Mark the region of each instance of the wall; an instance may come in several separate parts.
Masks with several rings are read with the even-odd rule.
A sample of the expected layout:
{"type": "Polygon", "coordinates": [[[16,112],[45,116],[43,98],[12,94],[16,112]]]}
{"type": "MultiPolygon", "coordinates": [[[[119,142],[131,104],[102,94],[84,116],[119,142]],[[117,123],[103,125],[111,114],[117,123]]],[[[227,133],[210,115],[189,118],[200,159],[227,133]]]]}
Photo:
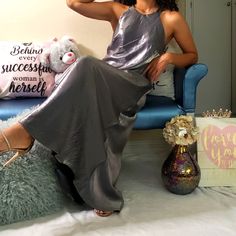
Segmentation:
{"type": "Polygon", "coordinates": [[[229,1],[221,0],[214,1],[212,5],[213,0],[187,0],[186,8],[187,18],[192,27],[191,27],[198,50],[199,54],[199,62],[205,63],[208,67],[208,73],[205,79],[200,82],[197,93],[197,106],[196,113],[200,115],[203,111],[215,109],[217,110],[221,108],[226,109],[232,109],[235,116],[236,112],[236,79],[235,75],[236,46],[235,41],[236,43],[236,0],[229,1]],[[211,92],[209,97],[209,88],[211,88],[211,92]]]}
{"type": "Polygon", "coordinates": [[[179,0],[177,1],[179,8],[180,12],[184,15],[185,15],[186,7],[186,0],[179,0]]]}
{"type": "MultiPolygon", "coordinates": [[[[92,55],[101,58],[105,55],[107,46],[110,42],[112,35],[112,31],[109,23],[86,18],[74,12],[66,6],[66,0],[12,0],[10,1],[0,0],[1,7],[0,22],[1,33],[0,38],[1,41],[6,40],[12,40],[28,42],[35,41],[46,41],[56,37],[60,37],[64,35],[69,35],[75,38],[80,45],[82,53],[92,55]]],[[[185,13],[185,0],[179,0],[179,6],[183,16],[185,13]]]]}
{"type": "Polygon", "coordinates": [[[234,115],[235,117],[236,115],[236,42],[235,44],[236,40],[236,0],[233,1],[232,16],[232,111],[234,115]]]}
{"type": "Polygon", "coordinates": [[[106,47],[110,42],[112,34],[111,28],[109,23],[86,18],[74,12],[66,6],[66,0],[12,0],[10,1],[0,0],[1,9],[0,20],[0,25],[1,31],[0,40],[12,40],[28,42],[35,41],[45,41],[55,37],[60,37],[63,35],[69,35],[75,38],[80,45],[82,53],[92,55],[102,59],[106,52],[106,47]]]}

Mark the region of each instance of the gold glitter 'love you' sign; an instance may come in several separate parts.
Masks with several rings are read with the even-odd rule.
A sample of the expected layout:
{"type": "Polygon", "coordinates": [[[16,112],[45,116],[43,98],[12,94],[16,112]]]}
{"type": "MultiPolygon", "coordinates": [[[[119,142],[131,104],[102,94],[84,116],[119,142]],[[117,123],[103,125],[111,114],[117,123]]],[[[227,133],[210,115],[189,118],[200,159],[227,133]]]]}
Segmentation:
{"type": "Polygon", "coordinates": [[[196,124],[199,128],[199,138],[197,142],[197,156],[199,165],[201,169],[201,180],[198,186],[236,186],[236,118],[231,118],[228,116],[217,116],[214,110],[203,117],[196,117],[196,124]],[[215,115],[213,116],[213,112],[215,115]]]}

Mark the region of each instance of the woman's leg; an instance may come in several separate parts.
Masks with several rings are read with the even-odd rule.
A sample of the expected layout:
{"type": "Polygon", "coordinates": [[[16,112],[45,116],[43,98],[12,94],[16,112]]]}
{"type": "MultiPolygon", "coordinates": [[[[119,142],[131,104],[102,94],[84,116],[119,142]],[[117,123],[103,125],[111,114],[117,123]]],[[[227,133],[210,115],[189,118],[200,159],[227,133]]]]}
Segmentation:
{"type": "Polygon", "coordinates": [[[88,205],[96,209],[108,211],[120,210],[123,205],[123,199],[120,191],[116,189],[115,185],[119,174],[121,153],[129,133],[131,129],[133,120],[121,119],[120,113],[133,110],[139,100],[151,87],[148,81],[141,76],[116,69],[108,65],[104,62],[90,57],[80,59],[72,68],[72,69],[50,97],[38,108],[33,112],[20,121],[20,122],[33,137],[46,146],[57,153],[56,157],[58,161],[66,165],[72,170],[75,177],[73,182],[79,194],[88,205]]]}

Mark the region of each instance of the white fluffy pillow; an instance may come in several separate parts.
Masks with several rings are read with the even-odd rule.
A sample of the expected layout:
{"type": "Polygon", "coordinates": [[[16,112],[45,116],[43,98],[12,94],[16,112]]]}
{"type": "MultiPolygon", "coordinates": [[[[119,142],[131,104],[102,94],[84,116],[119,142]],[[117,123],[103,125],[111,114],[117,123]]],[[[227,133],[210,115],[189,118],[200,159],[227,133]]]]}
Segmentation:
{"type": "Polygon", "coordinates": [[[169,64],[167,67],[166,71],[160,75],[159,80],[158,82],[154,83],[153,82],[153,87],[150,93],[148,94],[159,96],[164,96],[169,97],[173,99],[175,99],[174,88],[173,73],[174,69],[174,65],[169,64]]]}
{"type": "MultiPolygon", "coordinates": [[[[159,82],[153,84],[153,88],[150,93],[152,95],[160,96],[164,96],[169,97],[174,100],[175,99],[174,84],[174,78],[173,74],[174,70],[174,65],[170,64],[167,67],[166,71],[160,75],[159,82]]],[[[166,46],[168,47],[167,52],[178,53],[182,53],[182,51],[174,40],[173,40],[166,46]]]]}

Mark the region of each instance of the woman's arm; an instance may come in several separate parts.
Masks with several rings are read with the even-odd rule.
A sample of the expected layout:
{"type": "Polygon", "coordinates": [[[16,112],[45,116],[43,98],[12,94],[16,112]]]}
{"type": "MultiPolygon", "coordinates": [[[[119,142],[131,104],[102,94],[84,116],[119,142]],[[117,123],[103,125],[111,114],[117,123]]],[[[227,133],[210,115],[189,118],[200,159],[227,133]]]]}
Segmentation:
{"type": "Polygon", "coordinates": [[[117,26],[116,25],[120,16],[123,12],[123,11],[127,9],[127,6],[122,5],[122,4],[110,1],[104,2],[94,2],[94,0],[67,0],[67,4],[71,9],[84,16],[91,18],[100,20],[104,20],[110,22],[113,28],[117,26]]]}
{"type": "Polygon", "coordinates": [[[168,52],[155,59],[150,63],[145,72],[148,78],[152,81],[157,81],[160,74],[164,72],[168,64],[173,64],[178,67],[184,67],[196,63],[198,59],[198,53],[189,28],[185,20],[179,12],[173,11],[166,11],[162,13],[161,18],[163,25],[165,33],[166,40],[167,44],[172,38],[174,38],[182,50],[182,54],[176,53],[170,53],[168,52]]]}
{"type": "Polygon", "coordinates": [[[178,67],[184,67],[188,65],[196,63],[198,59],[198,55],[196,47],[191,33],[187,23],[181,14],[177,12],[169,12],[169,16],[167,15],[164,17],[166,18],[165,22],[166,25],[169,29],[170,38],[174,38],[182,50],[183,54],[175,54],[173,53],[167,56],[167,59],[169,64],[173,64],[178,67]]]}

